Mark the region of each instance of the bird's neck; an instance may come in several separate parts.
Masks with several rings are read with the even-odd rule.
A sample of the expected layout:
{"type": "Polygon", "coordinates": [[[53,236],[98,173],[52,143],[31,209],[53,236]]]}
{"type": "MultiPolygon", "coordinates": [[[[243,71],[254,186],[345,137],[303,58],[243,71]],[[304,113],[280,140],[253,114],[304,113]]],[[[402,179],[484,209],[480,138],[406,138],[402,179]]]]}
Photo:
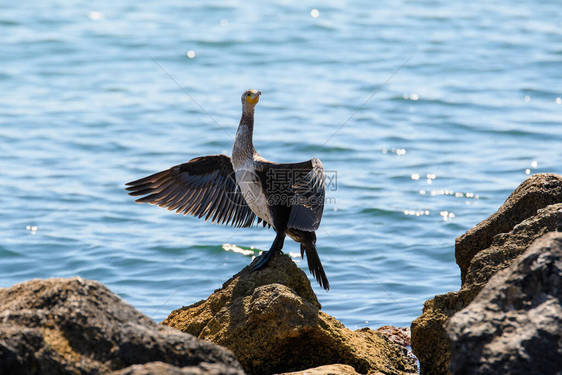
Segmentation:
{"type": "Polygon", "coordinates": [[[253,109],[250,111],[244,111],[241,118],[234,142],[232,158],[235,164],[243,164],[247,161],[252,159],[255,152],[253,144],[253,138],[254,116],[253,109]]]}

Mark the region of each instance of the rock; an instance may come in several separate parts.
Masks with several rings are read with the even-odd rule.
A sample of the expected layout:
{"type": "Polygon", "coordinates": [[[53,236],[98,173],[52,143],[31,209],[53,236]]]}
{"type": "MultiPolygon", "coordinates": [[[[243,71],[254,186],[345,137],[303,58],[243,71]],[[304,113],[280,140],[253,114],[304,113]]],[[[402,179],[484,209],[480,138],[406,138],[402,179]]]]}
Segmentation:
{"type": "Polygon", "coordinates": [[[478,253],[474,258],[469,269],[466,280],[459,291],[436,296],[424,304],[423,314],[412,323],[412,349],[420,361],[420,365],[422,374],[447,374],[450,354],[449,343],[444,326],[450,317],[468,305],[495,273],[508,267],[518,255],[522,254],[535,239],[548,232],[556,230],[562,222],[562,204],[555,204],[538,211],[536,215],[515,226],[509,233],[498,234],[494,239],[490,247],[478,253]]]}
{"type": "Polygon", "coordinates": [[[425,375],[440,374],[447,374],[450,355],[449,342],[444,326],[451,316],[468,305],[495,273],[508,267],[518,255],[522,254],[535,239],[550,231],[561,229],[562,195],[562,176],[550,174],[538,174],[524,181],[510,196],[497,212],[457,239],[457,261],[462,269],[458,254],[462,253],[466,255],[465,259],[471,258],[465,269],[462,286],[459,291],[436,296],[425,302],[422,315],[412,322],[412,350],[419,360],[421,373],[425,375]],[[515,223],[515,218],[526,217],[526,220],[515,223]],[[558,203],[548,206],[541,206],[544,202],[558,203]],[[494,232],[492,239],[488,237],[494,232]],[[505,232],[501,231],[509,227],[505,232]]]}
{"type": "Polygon", "coordinates": [[[276,256],[264,270],[250,273],[251,265],[245,268],[212,294],[208,299],[174,311],[162,323],[226,347],[233,351],[245,370],[251,374],[267,374],[297,371],[337,363],[351,366],[358,372],[363,374],[378,371],[395,374],[415,372],[415,363],[406,356],[406,350],[372,330],[366,328],[356,331],[349,330],[334,318],[323,312],[306,276],[286,254],[276,256]]]}
{"type": "Polygon", "coordinates": [[[417,363],[417,359],[413,353],[411,349],[411,332],[410,327],[396,327],[387,325],[377,329],[376,332],[380,334],[388,340],[393,343],[403,348],[403,354],[410,359],[412,363],[417,363]]]}
{"type": "Polygon", "coordinates": [[[377,329],[376,332],[381,334],[387,337],[390,341],[395,343],[401,346],[406,348],[410,347],[411,343],[411,335],[409,327],[396,327],[386,325],[388,326],[383,326],[377,329]]]}
{"type": "Polygon", "coordinates": [[[129,366],[125,369],[111,373],[114,375],[207,375],[211,374],[214,375],[237,375],[241,373],[240,370],[229,367],[223,364],[213,363],[201,363],[197,366],[179,367],[161,362],[151,362],[146,364],[129,366]]]}
{"type": "Polygon", "coordinates": [[[555,174],[548,174],[535,174],[524,181],[507,199],[498,211],[456,239],[455,252],[456,261],[461,270],[461,280],[464,282],[472,258],[481,250],[488,248],[497,234],[509,232],[515,225],[532,216],[540,209],[549,205],[562,202],[562,176],[555,174]]]}
{"type": "Polygon", "coordinates": [[[452,355],[450,365],[451,374],[561,374],[562,367],[562,233],[554,232],[545,235],[534,242],[532,246],[506,269],[493,276],[481,292],[468,307],[457,313],[452,317],[447,325],[447,331],[452,343],[452,355]]]}
{"type": "Polygon", "coordinates": [[[424,303],[423,311],[422,315],[413,321],[411,326],[412,338],[412,350],[420,362],[420,373],[424,375],[443,375],[448,374],[448,367],[450,354],[449,349],[449,342],[445,332],[444,325],[453,314],[465,306],[461,304],[455,304],[456,300],[455,293],[452,292],[445,295],[438,295],[424,303]]]}
{"type": "Polygon", "coordinates": [[[535,215],[517,225],[508,233],[503,233],[496,235],[490,247],[481,251],[475,255],[469,267],[464,284],[460,290],[469,292],[468,298],[472,300],[490,279],[494,275],[499,271],[506,268],[533,243],[536,239],[549,232],[558,230],[562,230],[562,203],[550,205],[540,210],[535,215]]]}
{"type": "Polygon", "coordinates": [[[161,361],[166,361],[161,366],[191,368],[198,371],[206,366],[218,370],[212,374],[244,374],[243,370],[230,352],[211,343],[201,341],[190,335],[157,324],[123,301],[100,283],[79,278],[61,279],[33,280],[0,290],[0,374],[91,374],[108,373],[126,368],[133,365],[161,361]]]}
{"type": "Polygon", "coordinates": [[[295,372],[291,372],[280,374],[278,375],[359,375],[352,366],[337,364],[332,365],[327,365],[313,368],[302,371],[295,372]]]}

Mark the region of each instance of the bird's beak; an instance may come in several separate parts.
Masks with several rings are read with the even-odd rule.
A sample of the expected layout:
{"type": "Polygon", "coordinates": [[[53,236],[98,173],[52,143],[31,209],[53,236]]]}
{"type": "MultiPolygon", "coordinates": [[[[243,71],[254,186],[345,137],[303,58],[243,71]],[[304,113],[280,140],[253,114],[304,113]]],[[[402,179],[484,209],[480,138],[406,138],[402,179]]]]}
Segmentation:
{"type": "Polygon", "coordinates": [[[251,96],[247,98],[247,102],[253,105],[257,104],[259,100],[259,96],[261,95],[261,91],[257,91],[253,93],[252,94],[251,96]]]}

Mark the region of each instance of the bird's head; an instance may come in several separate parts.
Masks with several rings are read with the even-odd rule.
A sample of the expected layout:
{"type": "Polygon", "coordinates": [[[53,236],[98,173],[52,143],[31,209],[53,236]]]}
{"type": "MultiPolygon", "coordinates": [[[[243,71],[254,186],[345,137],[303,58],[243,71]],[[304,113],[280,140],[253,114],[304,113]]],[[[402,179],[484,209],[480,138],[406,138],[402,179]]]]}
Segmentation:
{"type": "Polygon", "coordinates": [[[261,91],[253,89],[252,89],[245,91],[242,95],[241,99],[243,106],[244,110],[253,109],[256,104],[257,104],[259,100],[259,96],[261,95],[261,91]]]}

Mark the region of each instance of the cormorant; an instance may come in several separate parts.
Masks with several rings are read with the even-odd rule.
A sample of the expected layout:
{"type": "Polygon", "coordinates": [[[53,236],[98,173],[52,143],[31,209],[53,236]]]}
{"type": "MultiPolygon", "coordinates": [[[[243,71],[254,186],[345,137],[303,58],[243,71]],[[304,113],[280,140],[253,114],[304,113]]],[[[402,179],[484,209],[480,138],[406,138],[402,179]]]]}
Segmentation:
{"type": "Polygon", "coordinates": [[[272,227],[277,233],[270,250],[261,254],[251,271],[256,271],[266,266],[276,253],[282,250],[286,234],[300,244],[302,258],[306,254],[309,270],[323,288],[329,290],[329,283],[317,252],[315,231],[319,226],[323,211],[325,192],[325,177],[322,163],[316,158],[300,163],[275,163],[262,158],[256,151],[253,145],[254,110],[262,92],[255,90],[246,90],[241,97],[243,111],[233,147],[232,158],[222,154],[197,157],[185,163],[129,183],[127,189],[132,196],[144,196],[135,202],[155,204],[180,213],[187,214],[222,224],[248,228],[256,222],[272,227]]]}

